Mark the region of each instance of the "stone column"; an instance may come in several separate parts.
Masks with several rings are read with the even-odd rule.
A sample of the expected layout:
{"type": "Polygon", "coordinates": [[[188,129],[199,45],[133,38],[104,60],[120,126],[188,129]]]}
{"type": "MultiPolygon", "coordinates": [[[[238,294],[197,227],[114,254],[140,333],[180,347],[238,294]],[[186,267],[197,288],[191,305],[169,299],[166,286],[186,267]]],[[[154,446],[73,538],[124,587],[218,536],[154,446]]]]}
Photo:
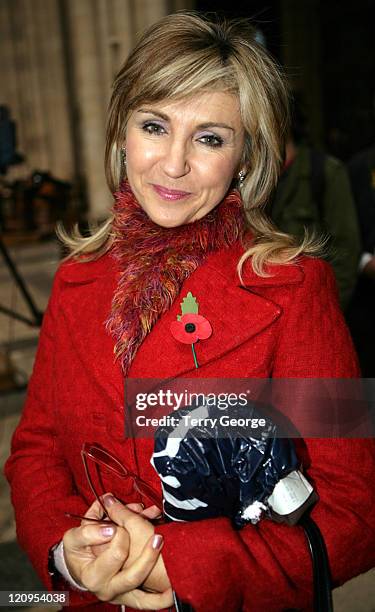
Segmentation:
{"type": "Polygon", "coordinates": [[[76,107],[74,118],[77,140],[76,144],[80,149],[80,157],[82,165],[81,171],[86,180],[87,199],[89,204],[89,217],[94,218],[105,217],[110,199],[104,176],[103,157],[105,145],[105,128],[106,106],[105,77],[101,52],[100,33],[98,29],[97,12],[97,4],[91,0],[67,0],[65,4],[67,15],[70,55],[73,61],[72,73],[76,107]]]}
{"type": "Polygon", "coordinates": [[[49,170],[59,178],[71,180],[78,176],[84,178],[90,218],[95,219],[106,216],[111,196],[106,186],[103,163],[107,109],[113,79],[140,32],[167,13],[182,8],[191,8],[194,0],[0,0],[0,50],[3,61],[1,104],[8,104],[17,123],[20,151],[26,155],[29,169],[49,170]]]}
{"type": "Polygon", "coordinates": [[[167,13],[166,0],[78,0],[65,0],[64,4],[67,16],[69,40],[73,62],[72,68],[76,106],[75,128],[78,132],[78,144],[81,156],[82,172],[86,179],[87,195],[89,206],[89,216],[94,219],[105,216],[111,197],[106,186],[104,176],[103,159],[105,144],[105,128],[108,104],[113,77],[125,59],[135,40],[137,32],[143,29],[167,13]]]}
{"type": "Polygon", "coordinates": [[[134,15],[135,35],[137,35],[150,25],[158,20],[168,13],[167,1],[163,0],[140,0],[134,3],[134,15]]]}
{"type": "Polygon", "coordinates": [[[66,72],[60,23],[60,17],[57,0],[28,0],[28,9],[29,17],[33,25],[33,37],[35,49],[36,68],[38,72],[38,84],[41,93],[40,100],[40,106],[44,132],[44,144],[47,157],[47,168],[59,178],[74,178],[75,172],[71,133],[72,128],[69,109],[70,102],[66,84],[66,72]]]}
{"type": "Polygon", "coordinates": [[[26,155],[27,169],[49,170],[59,178],[71,179],[73,174],[69,116],[67,110],[67,99],[61,37],[57,7],[57,0],[50,0],[46,3],[41,0],[14,0],[0,2],[0,50],[3,60],[2,89],[1,103],[9,105],[13,118],[17,121],[18,150],[26,155]]]}
{"type": "MultiPolygon", "coordinates": [[[[29,13],[30,6],[27,0],[15,0],[11,3],[2,3],[5,14],[9,46],[8,60],[12,63],[7,67],[10,99],[3,101],[10,105],[12,114],[18,123],[19,148],[27,157],[28,163],[31,168],[36,166],[42,169],[47,168],[47,156],[44,145],[45,137],[41,105],[41,90],[39,84],[38,69],[33,36],[33,20],[29,13]]],[[[7,79],[3,79],[6,92],[7,79]]]]}
{"type": "Polygon", "coordinates": [[[100,30],[101,46],[101,55],[103,64],[105,95],[106,102],[109,101],[113,80],[119,69],[124,62],[133,44],[134,38],[134,13],[129,0],[97,0],[98,12],[98,25],[100,30]]]}

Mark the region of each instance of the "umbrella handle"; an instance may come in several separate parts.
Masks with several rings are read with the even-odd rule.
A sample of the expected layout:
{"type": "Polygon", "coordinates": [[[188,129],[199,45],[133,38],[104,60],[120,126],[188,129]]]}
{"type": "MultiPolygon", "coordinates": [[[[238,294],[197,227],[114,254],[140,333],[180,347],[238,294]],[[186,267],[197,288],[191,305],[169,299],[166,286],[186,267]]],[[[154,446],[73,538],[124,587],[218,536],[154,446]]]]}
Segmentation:
{"type": "Polygon", "coordinates": [[[331,575],[327,550],[323,536],[317,524],[312,520],[310,516],[306,515],[300,519],[298,524],[303,528],[307,539],[312,560],[313,568],[314,602],[314,612],[333,612],[332,589],[331,575]]]}

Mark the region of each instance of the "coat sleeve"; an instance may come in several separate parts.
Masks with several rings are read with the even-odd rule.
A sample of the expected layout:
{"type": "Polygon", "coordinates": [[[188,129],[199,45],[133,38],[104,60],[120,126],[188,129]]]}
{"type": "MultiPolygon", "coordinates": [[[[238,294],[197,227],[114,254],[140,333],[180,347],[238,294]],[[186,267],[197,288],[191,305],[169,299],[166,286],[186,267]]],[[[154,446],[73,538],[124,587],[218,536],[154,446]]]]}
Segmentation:
{"type": "MultiPolygon", "coordinates": [[[[163,558],[173,586],[180,598],[192,604],[196,612],[227,611],[269,612],[290,609],[310,610],[312,599],[312,565],[305,536],[300,526],[279,525],[265,519],[255,526],[249,525],[240,531],[234,531],[227,519],[212,519],[194,523],[174,523],[157,527],[165,539],[163,558]]],[[[328,550],[334,584],[338,585],[375,565],[375,520],[373,511],[375,495],[372,485],[375,465],[374,441],[365,439],[307,439],[300,448],[308,476],[313,482],[321,499],[311,514],[323,533],[328,550]]],[[[322,377],[345,378],[359,376],[356,357],[338,305],[334,278],[330,267],[320,260],[308,259],[304,267],[305,279],[302,285],[292,290],[290,304],[280,319],[280,333],[275,355],[273,377],[322,377]]]]}
{"type": "MultiPolygon", "coordinates": [[[[55,431],[54,380],[54,365],[59,359],[55,349],[54,336],[58,327],[59,271],[56,276],[50,300],[44,316],[33,372],[28,386],[27,397],[20,421],[12,439],[11,454],[5,466],[5,472],[11,487],[11,496],[16,518],[17,536],[20,544],[25,550],[43,582],[48,589],[57,588],[48,571],[48,558],[50,548],[60,541],[66,530],[77,526],[77,522],[65,516],[65,511],[83,515],[87,509],[87,504],[76,493],[69,468],[66,464],[59,446],[59,441],[55,431]]],[[[95,598],[90,594],[72,591],[70,597],[70,605],[80,605],[95,598]]],[[[63,590],[69,590],[68,585],[64,583],[63,590]]]]}

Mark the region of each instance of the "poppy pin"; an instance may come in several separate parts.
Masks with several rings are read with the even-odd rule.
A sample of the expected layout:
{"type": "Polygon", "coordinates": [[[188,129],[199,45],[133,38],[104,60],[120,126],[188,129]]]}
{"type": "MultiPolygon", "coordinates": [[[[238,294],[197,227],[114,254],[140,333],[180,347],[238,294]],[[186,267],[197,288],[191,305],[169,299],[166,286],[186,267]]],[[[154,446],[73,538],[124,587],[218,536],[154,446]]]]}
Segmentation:
{"type": "Polygon", "coordinates": [[[177,315],[177,321],[173,321],[170,328],[173,336],[177,341],[191,345],[195,367],[198,368],[199,366],[194,345],[200,340],[208,339],[212,333],[212,329],[211,325],[207,319],[201,315],[198,314],[198,302],[190,291],[181,303],[181,315],[177,315]]]}

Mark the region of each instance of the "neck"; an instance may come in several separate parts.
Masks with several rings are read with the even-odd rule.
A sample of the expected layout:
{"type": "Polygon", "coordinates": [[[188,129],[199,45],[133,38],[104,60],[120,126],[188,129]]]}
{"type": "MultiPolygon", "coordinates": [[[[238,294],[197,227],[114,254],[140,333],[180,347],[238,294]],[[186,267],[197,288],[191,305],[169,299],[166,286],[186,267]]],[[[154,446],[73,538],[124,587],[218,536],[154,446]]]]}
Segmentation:
{"type": "Polygon", "coordinates": [[[140,345],[155,323],[170,307],[179,294],[182,284],[205,259],[209,253],[222,249],[228,248],[241,238],[245,225],[241,198],[237,191],[232,191],[209,213],[203,218],[193,223],[173,228],[160,227],[150,220],[135,198],[128,183],[124,183],[115,195],[114,213],[115,217],[113,226],[114,240],[112,254],[117,260],[120,270],[120,280],[112,302],[112,309],[106,326],[116,340],[115,353],[121,360],[124,373],[128,373],[131,364],[140,345]]]}

